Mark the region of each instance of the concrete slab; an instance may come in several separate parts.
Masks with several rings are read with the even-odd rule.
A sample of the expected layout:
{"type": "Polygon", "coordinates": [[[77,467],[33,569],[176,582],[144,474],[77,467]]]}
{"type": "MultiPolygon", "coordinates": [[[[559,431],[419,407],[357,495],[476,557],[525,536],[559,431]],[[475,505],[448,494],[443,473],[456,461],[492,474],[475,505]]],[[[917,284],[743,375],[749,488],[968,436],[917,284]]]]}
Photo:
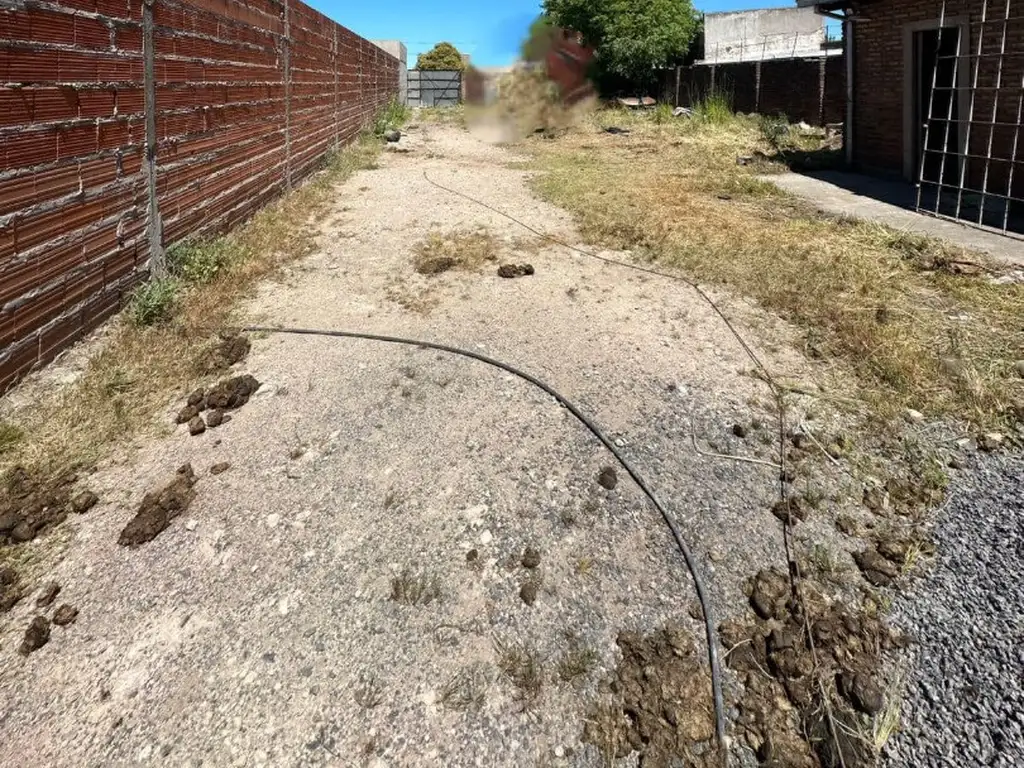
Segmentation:
{"type": "Polygon", "coordinates": [[[762,177],[788,192],[812,200],[828,212],[886,224],[895,228],[942,239],[984,253],[997,260],[1008,264],[1024,265],[1024,240],[918,213],[914,210],[915,189],[907,183],[836,171],[823,171],[810,174],[789,173],[762,177]]]}

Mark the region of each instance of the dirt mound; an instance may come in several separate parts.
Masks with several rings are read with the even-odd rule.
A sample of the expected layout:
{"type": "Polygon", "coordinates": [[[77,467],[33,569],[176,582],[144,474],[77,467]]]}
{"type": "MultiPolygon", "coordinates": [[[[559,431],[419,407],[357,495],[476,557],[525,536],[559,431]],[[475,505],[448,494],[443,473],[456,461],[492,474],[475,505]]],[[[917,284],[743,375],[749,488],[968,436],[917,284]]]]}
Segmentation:
{"type": "Polygon", "coordinates": [[[23,640],[19,649],[19,653],[25,656],[40,648],[48,642],[50,635],[50,621],[43,616],[36,616],[31,622],[25,633],[23,640]]]}
{"type": "Polygon", "coordinates": [[[200,370],[204,373],[214,373],[227,370],[231,366],[245,358],[251,349],[251,343],[247,336],[240,335],[221,335],[218,341],[207,350],[201,359],[200,370]]]}
{"type": "Polygon", "coordinates": [[[134,548],[153,539],[168,526],[173,519],[183,513],[195,498],[193,487],[196,481],[196,477],[190,463],[179,468],[174,479],[161,489],[147,494],[144,498],[136,515],[123,529],[118,541],[120,545],[134,548]]]}
{"type": "Polygon", "coordinates": [[[505,264],[500,266],[497,271],[498,276],[504,278],[513,278],[532,275],[536,272],[531,264],[505,264]]]}
{"type": "Polygon", "coordinates": [[[639,765],[651,768],[680,764],[698,766],[718,764],[716,748],[713,743],[714,727],[711,685],[704,658],[697,651],[694,641],[687,631],[678,625],[669,625],[649,635],[623,631],[616,639],[623,658],[608,683],[613,699],[611,706],[599,705],[592,710],[582,738],[597,746],[603,755],[624,758],[633,751],[639,752],[639,765]]]}
{"type": "Polygon", "coordinates": [[[20,576],[14,568],[8,566],[0,567],[0,613],[8,611],[24,597],[25,591],[21,582],[20,576]]]}
{"type": "Polygon", "coordinates": [[[870,720],[864,716],[877,713],[885,704],[880,671],[880,654],[903,643],[877,618],[824,600],[806,580],[801,587],[808,616],[793,599],[788,577],[776,571],[762,570],[749,583],[750,604],[757,618],[750,624],[726,621],[719,629],[729,667],[735,671],[744,689],[738,705],[737,737],[754,751],[762,765],[808,768],[841,766],[852,768],[874,766],[875,754],[870,742],[870,720]]]}
{"type": "Polygon", "coordinates": [[[195,436],[204,433],[207,427],[215,428],[231,420],[231,416],[224,412],[242,407],[259,388],[260,383],[254,376],[246,374],[223,380],[209,389],[200,388],[191,393],[176,418],[177,424],[187,424],[191,435],[195,436]],[[200,414],[206,412],[205,421],[200,414]]]}
{"type": "Polygon", "coordinates": [[[24,543],[63,521],[71,511],[86,510],[95,503],[94,495],[83,494],[72,503],[71,489],[78,476],[70,472],[49,480],[41,480],[33,477],[23,468],[17,467],[9,472],[4,491],[0,497],[0,545],[24,543]]]}

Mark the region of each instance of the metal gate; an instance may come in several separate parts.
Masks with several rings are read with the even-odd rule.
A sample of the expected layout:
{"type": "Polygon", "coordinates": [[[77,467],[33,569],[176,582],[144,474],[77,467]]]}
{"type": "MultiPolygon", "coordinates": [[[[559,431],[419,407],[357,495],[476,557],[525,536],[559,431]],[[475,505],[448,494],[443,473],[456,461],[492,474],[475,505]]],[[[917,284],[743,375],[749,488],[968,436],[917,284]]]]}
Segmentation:
{"type": "Polygon", "coordinates": [[[408,106],[414,106],[437,107],[457,105],[461,100],[462,82],[462,72],[452,70],[425,70],[409,69],[408,74],[408,106]]]}

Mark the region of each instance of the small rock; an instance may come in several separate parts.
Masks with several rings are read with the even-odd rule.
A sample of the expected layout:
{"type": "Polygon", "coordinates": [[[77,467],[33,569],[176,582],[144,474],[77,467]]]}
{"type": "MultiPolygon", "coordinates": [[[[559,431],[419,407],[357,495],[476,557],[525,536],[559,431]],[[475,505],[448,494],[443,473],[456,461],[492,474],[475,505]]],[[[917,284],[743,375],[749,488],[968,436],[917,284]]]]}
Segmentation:
{"type": "Polygon", "coordinates": [[[948,466],[954,469],[961,470],[965,468],[965,463],[963,458],[957,454],[951,454],[948,461],[948,466]]]}
{"type": "Polygon", "coordinates": [[[853,704],[856,709],[865,714],[872,715],[877,714],[884,707],[884,695],[868,674],[862,673],[851,674],[847,673],[840,676],[837,685],[841,693],[853,704]]]}
{"type": "Polygon", "coordinates": [[[899,575],[899,569],[892,563],[887,560],[875,549],[867,549],[861,552],[853,553],[852,557],[868,582],[875,586],[883,587],[891,584],[899,575]]]}
{"type": "Polygon", "coordinates": [[[739,438],[746,438],[748,433],[747,427],[739,423],[735,423],[732,427],[732,431],[735,436],[739,438]]]}
{"type": "Polygon", "coordinates": [[[533,547],[527,547],[522,554],[521,563],[524,568],[530,569],[534,569],[539,566],[541,559],[540,551],[533,547]]]}
{"type": "Polygon", "coordinates": [[[532,581],[528,581],[522,585],[519,594],[523,602],[529,606],[532,606],[536,600],[538,592],[538,588],[536,583],[532,581]]]}
{"type": "Polygon", "coordinates": [[[888,495],[884,489],[877,487],[870,487],[864,489],[863,498],[863,502],[866,507],[873,512],[877,513],[888,508],[889,504],[889,500],[888,495]]]}
{"type": "Polygon", "coordinates": [[[83,514],[92,508],[99,500],[98,495],[90,491],[83,491],[75,496],[70,503],[73,511],[78,514],[83,514]]]}
{"type": "Polygon", "coordinates": [[[190,435],[195,436],[201,434],[206,431],[206,425],[201,416],[195,415],[188,423],[188,427],[190,435]]]}
{"type": "Polygon", "coordinates": [[[493,541],[493,537],[492,533],[488,530],[484,530],[480,535],[479,539],[481,544],[486,545],[493,541]]]}
{"type": "Polygon", "coordinates": [[[617,474],[614,468],[608,466],[601,468],[598,478],[598,484],[610,491],[615,489],[617,485],[617,474]]]}
{"type": "Polygon", "coordinates": [[[33,540],[36,535],[36,528],[26,521],[22,521],[11,531],[9,535],[11,539],[18,543],[22,543],[33,540]]]}
{"type": "Polygon", "coordinates": [[[977,441],[979,449],[985,452],[992,452],[999,449],[1002,445],[1005,439],[1004,435],[1000,433],[991,432],[993,433],[986,433],[980,436],[977,441]]]}
{"type": "Polygon", "coordinates": [[[60,606],[56,611],[53,618],[53,624],[60,626],[65,626],[72,623],[76,620],[79,613],[77,608],[65,603],[60,606]]]}
{"type": "Polygon", "coordinates": [[[398,142],[401,137],[401,132],[395,129],[391,129],[384,132],[383,136],[386,141],[390,143],[398,142]]]}
{"type": "Polygon", "coordinates": [[[223,410],[214,408],[209,411],[206,416],[206,425],[211,428],[215,428],[223,424],[225,415],[223,410]]]}
{"type": "Polygon", "coordinates": [[[184,424],[189,423],[199,415],[199,408],[193,405],[187,405],[179,411],[176,417],[176,424],[184,424]]]}
{"type": "Polygon", "coordinates": [[[43,616],[36,616],[31,622],[25,633],[21,646],[19,648],[19,653],[25,656],[40,648],[48,642],[50,635],[50,622],[43,616]]]}
{"type": "Polygon", "coordinates": [[[60,585],[56,582],[51,581],[44,586],[41,593],[36,602],[37,607],[42,608],[48,607],[55,600],[61,589],[60,585]]]}
{"type": "Polygon", "coordinates": [[[717,563],[721,562],[724,558],[724,553],[716,549],[712,549],[708,551],[707,555],[709,559],[713,563],[717,563]]]}
{"type": "Polygon", "coordinates": [[[189,531],[195,531],[198,525],[198,521],[193,518],[186,521],[184,527],[189,531]]]}
{"type": "Polygon", "coordinates": [[[906,419],[913,423],[922,423],[925,418],[924,414],[912,408],[908,408],[905,412],[906,419]]]}
{"type": "Polygon", "coordinates": [[[203,388],[199,388],[190,394],[187,399],[187,405],[196,407],[198,411],[203,408],[206,395],[206,390],[203,388]]]}
{"type": "Polygon", "coordinates": [[[210,475],[218,475],[228,470],[232,465],[228,462],[218,462],[210,467],[210,475]]]}
{"type": "Polygon", "coordinates": [[[20,583],[20,578],[18,573],[11,567],[0,567],[0,613],[8,611],[24,597],[25,592],[20,583]]]}
{"type": "Polygon", "coordinates": [[[791,525],[795,525],[797,521],[802,521],[806,519],[806,509],[801,501],[799,497],[789,496],[784,500],[781,499],[774,504],[772,510],[773,515],[783,522],[791,525]]]}
{"type": "Polygon", "coordinates": [[[281,519],[280,515],[276,513],[272,513],[266,517],[266,525],[270,528],[276,528],[279,524],[281,519]]]}
{"type": "Polygon", "coordinates": [[[466,559],[467,563],[473,563],[477,561],[479,557],[479,554],[478,550],[474,548],[469,550],[466,554],[466,559]]]}

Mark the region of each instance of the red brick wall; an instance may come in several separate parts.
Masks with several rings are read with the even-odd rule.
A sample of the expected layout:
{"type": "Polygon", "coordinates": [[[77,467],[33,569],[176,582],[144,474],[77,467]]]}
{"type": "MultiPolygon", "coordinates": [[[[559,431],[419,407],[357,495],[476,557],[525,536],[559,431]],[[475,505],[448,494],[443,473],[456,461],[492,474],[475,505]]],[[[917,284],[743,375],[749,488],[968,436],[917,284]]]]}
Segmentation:
{"type": "MultiPolygon", "coordinates": [[[[899,173],[903,171],[904,143],[905,37],[905,25],[939,19],[942,0],[874,0],[860,3],[856,10],[860,20],[854,22],[854,63],[855,69],[854,160],[866,168],[899,173]]],[[[980,25],[983,0],[946,0],[947,18],[964,17],[970,22],[970,49],[960,51],[973,57],[961,59],[961,66],[968,66],[968,85],[974,82],[973,62],[981,34],[982,54],[974,100],[974,121],[980,121],[972,125],[969,154],[978,156],[969,160],[967,178],[969,186],[980,189],[984,173],[984,160],[991,136],[993,156],[1007,158],[1011,155],[1015,126],[1019,124],[1018,109],[1024,65],[1024,0],[1011,0],[1010,7],[1011,20],[1008,26],[1002,81],[996,112],[997,126],[993,132],[986,123],[992,119],[998,62],[996,57],[1002,41],[1005,0],[988,0],[988,18],[1000,22],[980,25]]],[[[991,163],[989,169],[989,188],[1005,193],[1009,166],[1005,160],[991,163]]],[[[1024,197],[1024,164],[1017,164],[1013,194],[1024,197]]],[[[1024,160],[1024,134],[1022,130],[1018,155],[1024,160]]],[[[965,99],[961,119],[967,120],[968,103],[965,99]]]]}
{"type": "Polygon", "coordinates": [[[398,90],[398,60],[297,0],[162,0],[152,5],[154,68],[148,80],[145,72],[143,0],[26,0],[14,10],[0,10],[0,391],[118,310],[128,292],[146,274],[150,252],[149,224],[159,222],[156,235],[164,247],[186,236],[222,230],[246,218],[280,192],[312,172],[328,150],[351,139],[398,90]],[[155,93],[155,142],[150,148],[155,176],[157,216],[152,218],[147,179],[146,84],[155,93]]]}

